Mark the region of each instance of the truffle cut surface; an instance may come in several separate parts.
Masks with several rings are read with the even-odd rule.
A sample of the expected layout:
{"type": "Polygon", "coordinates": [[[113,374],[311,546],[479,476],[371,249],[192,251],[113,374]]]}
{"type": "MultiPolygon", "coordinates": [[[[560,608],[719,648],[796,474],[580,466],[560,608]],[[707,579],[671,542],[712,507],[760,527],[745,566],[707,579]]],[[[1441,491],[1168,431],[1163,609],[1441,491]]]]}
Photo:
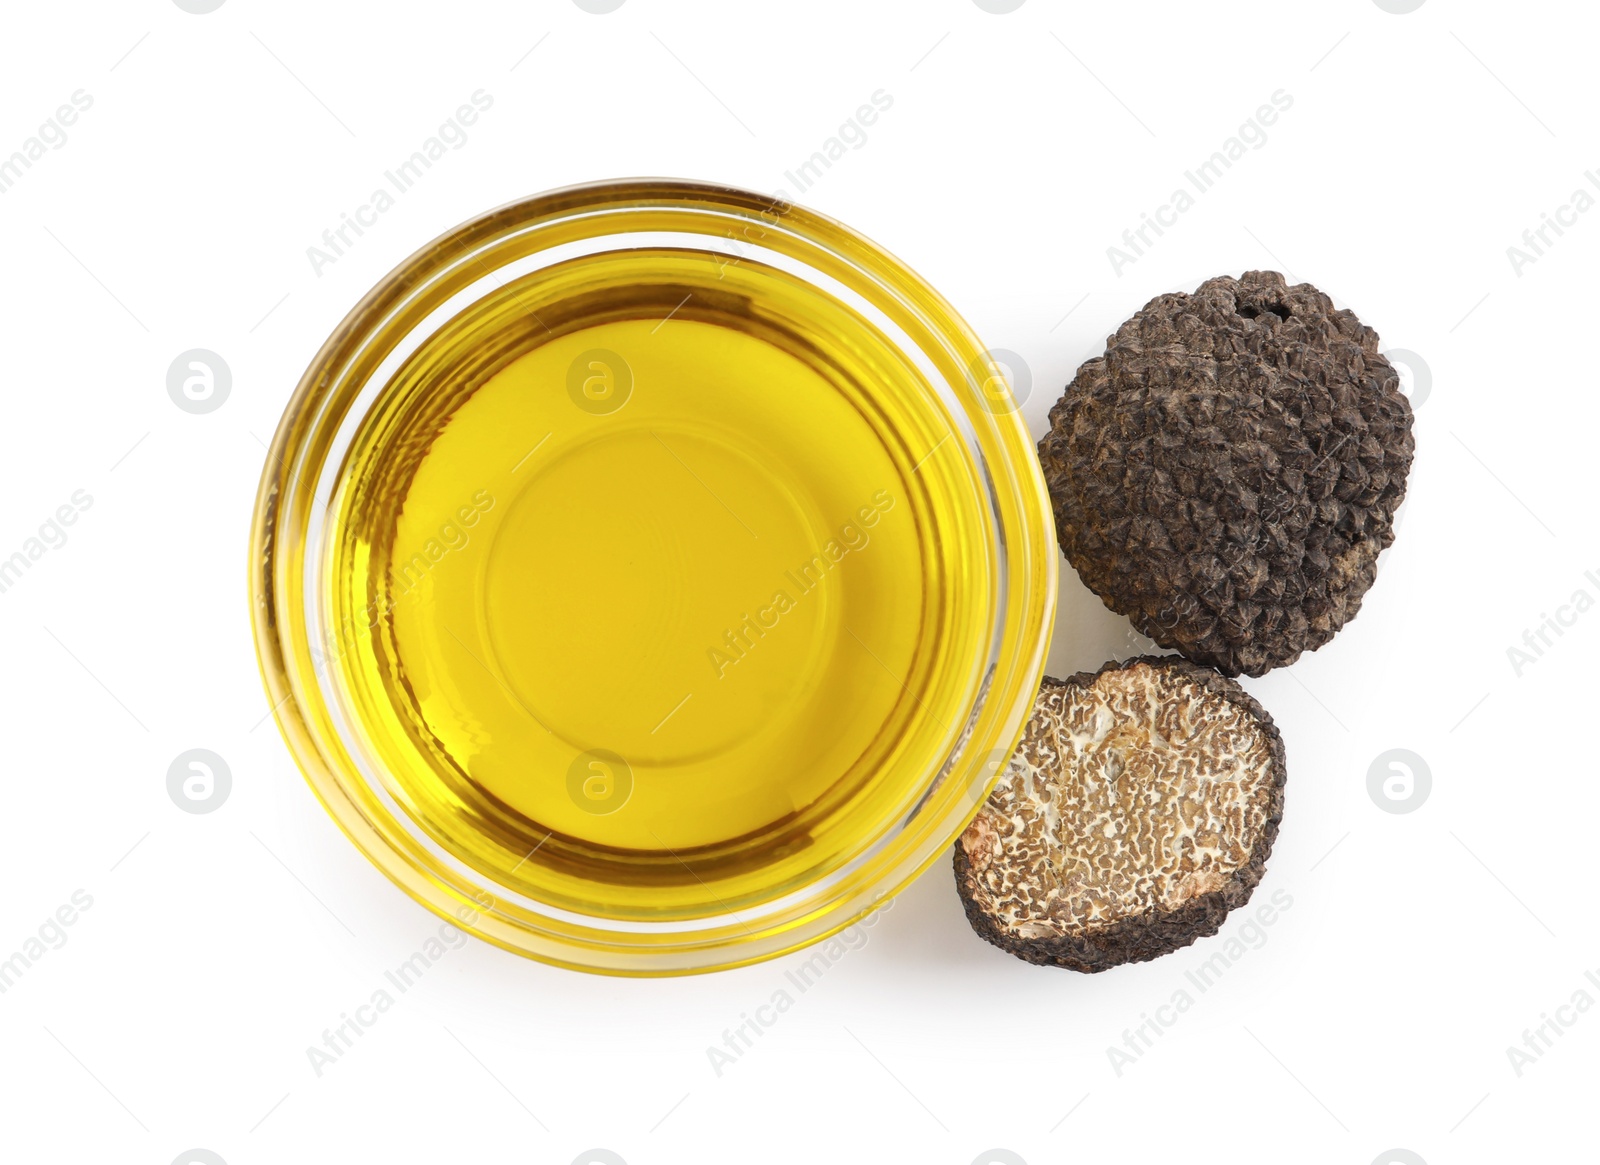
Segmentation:
{"type": "Polygon", "coordinates": [[[969,918],[980,935],[1025,959],[1088,971],[1160,955],[1215,931],[1229,910],[1247,900],[1260,875],[1281,818],[1285,769],[1282,743],[1266,712],[1233,681],[1176,658],[1142,658],[1059,681],[1047,678],[1020,746],[981,810],[957,843],[954,864],[969,918]]]}

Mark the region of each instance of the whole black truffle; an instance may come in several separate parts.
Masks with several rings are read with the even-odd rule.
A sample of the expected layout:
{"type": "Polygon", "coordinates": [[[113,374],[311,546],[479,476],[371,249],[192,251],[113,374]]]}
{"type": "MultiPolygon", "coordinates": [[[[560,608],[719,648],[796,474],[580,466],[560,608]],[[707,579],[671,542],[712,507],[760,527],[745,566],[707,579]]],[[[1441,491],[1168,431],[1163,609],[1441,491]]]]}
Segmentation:
{"type": "Polygon", "coordinates": [[[1373,330],[1308,283],[1289,287],[1275,271],[1209,279],[1193,293],[1157,296],[1108,339],[1106,354],[1084,363],[1050,414],[1051,430],[1038,445],[1063,551],[1088,588],[1155,642],[1229,674],[1260,675],[1322,645],[1355,615],[1375,577],[1378,554],[1391,543],[1414,449],[1411,408],[1373,330]]]}
{"type": "Polygon", "coordinates": [[[1235,682],[1177,657],[1141,657],[1061,680],[1046,679],[1018,750],[953,851],[956,881],[969,922],[981,937],[1025,961],[1089,972],[1157,957],[1216,932],[1230,910],[1245,903],[1260,880],[1281,820],[1286,769],[1282,740],[1266,711],[1235,682]]]}

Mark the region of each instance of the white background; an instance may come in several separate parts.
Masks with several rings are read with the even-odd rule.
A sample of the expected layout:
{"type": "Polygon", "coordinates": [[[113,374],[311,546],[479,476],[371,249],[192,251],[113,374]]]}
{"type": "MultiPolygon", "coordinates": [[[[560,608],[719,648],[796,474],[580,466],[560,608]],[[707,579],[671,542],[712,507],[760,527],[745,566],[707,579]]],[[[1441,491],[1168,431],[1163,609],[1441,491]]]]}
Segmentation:
{"type": "MultiPolygon", "coordinates": [[[[94,104],[0,199],[5,420],[0,426],[0,558],[12,553],[78,489],[93,503],[0,600],[7,766],[0,843],[0,960],[81,889],[94,903],[0,998],[0,1160],[167,1162],[198,1145],[227,1161],[570,1161],[598,1145],[630,1164],[762,1160],[1370,1162],[1401,1146],[1428,1163],[1594,1158],[1589,1143],[1600,1007],[1517,1075],[1506,1051],[1600,972],[1594,891],[1596,611],[1587,612],[1518,676],[1507,650],[1580,589],[1599,599],[1593,343],[1600,213],[1585,213],[1519,272],[1506,252],[1600,168],[1587,6],[1429,1],[1408,15],[1356,0],[1301,5],[1027,3],[1001,16],[966,1],[677,4],[642,0],[593,16],[566,0],[345,5],[234,0],[194,16],[163,0],[8,6],[1,43],[0,157],[21,146],[78,89],[94,104]],[[1401,531],[1359,616],[1328,648],[1247,685],[1281,725],[1291,765],[1286,820],[1257,902],[1284,890],[1293,906],[1203,995],[1185,977],[1239,928],[1159,961],[1091,977],[1022,964],[973,937],[941,861],[720,1077],[705,1050],[782,987],[794,959],[682,981],[620,981],[553,970],[473,941],[448,956],[319,1078],[305,1052],[439,927],[351,848],[312,798],[266,713],[247,622],[246,537],[265,446],[300,372],[351,304],[415,247],[482,209],[563,183],[642,174],[705,177],[772,192],[879,88],[894,105],[800,200],[865,231],[930,278],[994,346],[1022,353],[1034,384],[1025,410],[1036,434],[1062,385],[1153,294],[1261,266],[1315,282],[1431,370],[1401,531]],[[494,104],[453,151],[333,265],[315,274],[305,252],[479,88],[494,104]],[[1106,252],[1280,89],[1293,107],[1135,263],[1115,270],[1106,252]],[[216,813],[180,813],[165,791],[168,763],[197,746],[226,758],[234,789],[216,813]],[[232,395],[207,416],[175,408],[164,382],[174,356],[202,346],[232,367],[232,395]],[[1433,791],[1414,813],[1385,813],[1367,793],[1368,766],[1393,747],[1424,757],[1433,791]],[[1187,985],[1196,1002],[1119,1076],[1106,1050],[1187,985]]],[[[1132,646],[1126,630],[1065,568],[1051,671],[1091,668],[1132,646]]]]}

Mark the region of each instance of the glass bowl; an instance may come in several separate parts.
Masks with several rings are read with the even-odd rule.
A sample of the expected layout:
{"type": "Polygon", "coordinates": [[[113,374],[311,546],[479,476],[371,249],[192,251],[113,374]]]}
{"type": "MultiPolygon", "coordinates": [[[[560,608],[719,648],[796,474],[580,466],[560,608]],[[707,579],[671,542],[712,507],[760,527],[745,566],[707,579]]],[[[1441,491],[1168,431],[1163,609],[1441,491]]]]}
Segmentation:
{"type": "MultiPolygon", "coordinates": [[[[780,200],[728,187],[678,180],[626,180],[564,188],[498,208],[457,227],[404,261],[350,312],[311,363],[282,418],[266,462],[251,533],[251,594],[256,647],[270,704],[291,752],[328,813],[371,861],[426,908],[506,950],[571,969],[642,976],[701,972],[767,959],[818,941],[860,919],[944,854],[979,806],[1019,738],[1040,680],[1056,598],[1057,552],[1043,477],[1001,368],[945,300],[905,265],[845,225],[780,200]],[[627,758],[609,749],[631,676],[659,677],[649,581],[627,583],[628,605],[573,621],[569,598],[590,561],[559,561],[569,544],[606,552],[624,532],[654,531],[663,563],[688,557],[677,521],[697,483],[736,520],[756,489],[724,495],[663,409],[691,419],[714,398],[728,461],[756,471],[802,464],[824,492],[856,467],[833,446],[846,431],[876,434],[885,498],[907,500],[858,584],[792,618],[793,683],[761,706],[715,685],[670,730],[627,728],[627,758]],[[626,437],[651,450],[648,434],[690,477],[656,479],[591,513],[586,491],[555,489],[562,469],[626,437]],[[459,528],[426,510],[425,457],[450,448],[458,466],[481,460],[489,487],[462,499],[459,528]],[[441,557],[478,538],[454,577],[413,554],[421,579],[396,592],[400,531],[433,521],[441,557]],[[595,678],[560,654],[581,633],[637,640],[639,661],[595,678]],[[873,648],[852,623],[878,615],[928,632],[899,653],[873,648]],[[793,357],[820,369],[814,415],[776,394],[793,357]],[[461,624],[404,669],[397,651],[450,604],[461,624]],[[639,340],[619,394],[595,327],[639,340]],[[899,596],[867,584],[893,560],[921,570],[899,596]],[[742,407],[781,411],[772,434],[753,436],[737,420],[742,407]],[[661,362],[709,350],[728,358],[663,379],[661,362]],[[688,349],[731,321],[758,338],[688,349]],[[744,736],[766,740],[765,770],[741,761],[744,736]],[[567,543],[547,533],[565,512],[567,543]],[[531,447],[513,467],[506,450],[531,447]]],[[[726,649],[705,652],[718,676],[764,633],[732,615],[726,649]]],[[[707,574],[687,566],[691,592],[738,570],[762,551],[754,540],[707,574]]],[[[675,594],[663,623],[695,599],[675,594]]],[[[773,646],[760,666],[789,659],[773,646]]]]}

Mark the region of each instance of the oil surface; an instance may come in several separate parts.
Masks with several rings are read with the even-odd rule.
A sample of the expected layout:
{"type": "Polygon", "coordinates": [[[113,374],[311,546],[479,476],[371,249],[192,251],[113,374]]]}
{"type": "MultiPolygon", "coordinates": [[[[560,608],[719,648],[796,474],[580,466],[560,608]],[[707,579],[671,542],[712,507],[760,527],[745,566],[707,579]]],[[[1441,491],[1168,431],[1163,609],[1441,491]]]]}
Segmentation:
{"type": "Polygon", "coordinates": [[[776,270],[704,252],[647,249],[575,260],[500,289],[447,323],[396,376],[358,434],[333,504],[331,654],[347,707],[397,799],[436,841],[482,872],[543,902],[613,917],[698,917],[771,898],[852,858],[926,789],[925,757],[950,746],[981,675],[975,657],[992,615],[979,493],[962,445],[921,374],[852,308],[776,270]]]}

